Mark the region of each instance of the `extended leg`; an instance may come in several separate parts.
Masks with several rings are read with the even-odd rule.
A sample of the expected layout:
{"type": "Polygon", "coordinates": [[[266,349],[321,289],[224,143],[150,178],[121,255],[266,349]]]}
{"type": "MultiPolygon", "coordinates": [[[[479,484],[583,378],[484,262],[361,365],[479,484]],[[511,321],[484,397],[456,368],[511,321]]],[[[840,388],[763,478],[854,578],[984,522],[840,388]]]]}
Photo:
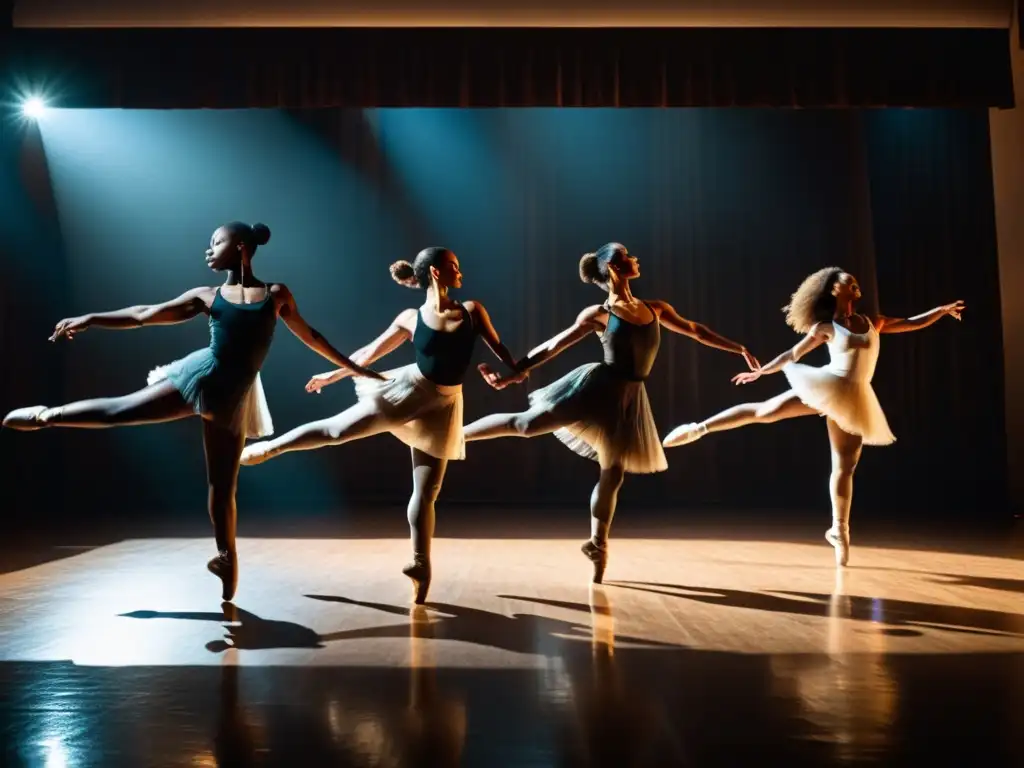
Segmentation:
{"type": "Polygon", "coordinates": [[[388,430],[390,422],[376,410],[372,403],[359,402],[335,416],[296,427],[278,438],[249,444],[243,451],[241,463],[248,466],[262,463],[281,454],[293,451],[312,450],[331,445],[337,445],[353,440],[374,435],[388,430]]]}
{"type": "Polygon", "coordinates": [[[447,460],[435,458],[415,448],[412,451],[413,475],[413,490],[408,507],[408,519],[414,555],[413,561],[402,570],[413,582],[415,603],[421,604],[426,600],[431,578],[431,568],[430,555],[435,523],[435,503],[440,491],[447,465],[447,460]]]}
{"type": "Polygon", "coordinates": [[[830,492],[832,507],[832,526],[826,534],[826,538],[835,548],[837,565],[844,566],[848,564],[850,543],[849,519],[852,500],[853,478],[862,450],[862,438],[845,432],[832,420],[828,418],[827,422],[832,458],[832,469],[830,477],[830,492]]]}
{"type": "Polygon", "coordinates": [[[785,419],[816,414],[817,412],[802,402],[794,391],[790,390],[769,400],[762,402],[741,404],[730,408],[702,422],[682,425],[672,430],[662,443],[667,448],[692,442],[709,433],[734,429],[753,424],[769,424],[785,419]]]}
{"type": "Polygon", "coordinates": [[[593,490],[591,498],[591,538],[582,546],[582,551],[594,564],[593,583],[602,583],[604,571],[607,563],[607,552],[610,527],[616,509],[618,493],[624,480],[624,470],[620,465],[606,468],[602,468],[599,480],[593,490]]]}
{"type": "Polygon", "coordinates": [[[528,438],[550,433],[566,425],[568,421],[556,411],[535,409],[531,409],[523,412],[494,414],[481,418],[464,428],[465,441],[482,440],[511,436],[528,438]]]}
{"type": "Polygon", "coordinates": [[[208,421],[204,421],[204,445],[207,469],[209,514],[213,525],[218,555],[208,563],[208,569],[222,580],[222,599],[229,602],[237,589],[238,569],[236,546],[237,511],[236,495],[240,456],[244,443],[244,435],[236,433],[208,421]]]}
{"type": "Polygon", "coordinates": [[[175,420],[195,415],[192,407],[184,401],[177,389],[168,381],[164,380],[130,394],[118,397],[83,400],[60,406],[50,407],[39,406],[17,409],[8,413],[3,422],[4,427],[26,431],[47,427],[102,428],[158,423],[175,420]]]}

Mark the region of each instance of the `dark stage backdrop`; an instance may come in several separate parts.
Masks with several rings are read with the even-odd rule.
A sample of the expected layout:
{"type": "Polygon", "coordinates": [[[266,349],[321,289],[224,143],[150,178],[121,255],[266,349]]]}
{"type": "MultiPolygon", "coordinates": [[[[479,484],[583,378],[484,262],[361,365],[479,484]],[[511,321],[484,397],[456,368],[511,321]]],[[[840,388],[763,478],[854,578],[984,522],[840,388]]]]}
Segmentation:
{"type": "MultiPolygon", "coordinates": [[[[48,345],[44,338],[60,316],[164,299],[209,280],[201,255],[213,226],[233,218],[266,221],[275,234],[256,261],[262,278],[288,282],[308,319],[343,350],[362,346],[422,295],[391,283],[386,265],[431,243],[449,246],[459,254],[467,281],[461,297],[483,300],[505,340],[517,355],[555,333],[603,294],[577,280],[578,256],[612,239],[626,243],[642,262],[637,295],[668,300],[682,313],[746,343],[764,362],[797,341],[779,309],[806,273],[834,263],[857,273],[867,291],[866,303],[892,315],[912,314],[961,297],[969,306],[963,325],[947,319],[922,333],[884,337],[876,386],[899,442],[889,448],[866,448],[856,487],[856,515],[905,514],[925,522],[937,511],[990,520],[1004,516],[1005,465],[1000,320],[987,119],[985,111],[557,110],[405,110],[201,112],[70,111],[53,113],[42,123],[42,142],[8,127],[3,135],[3,407],[131,391],[144,383],[147,371],[206,343],[204,324],[123,332],[91,331],[71,344],[48,345]]],[[[197,514],[204,505],[203,459],[198,424],[189,422],[123,430],[0,435],[11,513],[25,518],[48,506],[74,516],[197,514]]],[[[827,515],[829,454],[824,422],[809,418],[717,435],[669,453],[669,472],[628,478],[621,507],[802,509],[827,515]]],[[[242,510],[278,510],[282,515],[404,501],[410,488],[408,449],[386,434],[343,447],[292,455],[241,473],[242,510]]],[[[471,444],[467,461],[451,463],[442,504],[585,507],[597,468],[550,437],[471,444]]],[[[661,432],[746,399],[767,399],[786,388],[781,374],[737,390],[728,380],[742,365],[737,358],[667,333],[648,389],[661,432]]],[[[354,402],[349,381],[310,397],[302,388],[309,375],[330,368],[280,328],[262,376],[278,431],[340,410],[354,402]]],[[[536,373],[528,385],[494,393],[473,374],[466,385],[466,418],[525,407],[528,391],[599,355],[598,340],[589,338],[536,373]]],[[[407,346],[377,367],[397,366],[412,360],[407,346]]]]}

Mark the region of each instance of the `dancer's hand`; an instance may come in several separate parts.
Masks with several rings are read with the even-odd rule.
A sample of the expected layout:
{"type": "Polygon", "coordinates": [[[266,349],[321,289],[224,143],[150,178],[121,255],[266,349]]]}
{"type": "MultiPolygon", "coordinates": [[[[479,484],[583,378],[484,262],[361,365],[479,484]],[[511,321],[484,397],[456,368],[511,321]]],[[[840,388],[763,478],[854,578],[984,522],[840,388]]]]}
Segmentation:
{"type": "Polygon", "coordinates": [[[305,388],[308,393],[320,393],[323,387],[327,386],[343,379],[352,373],[343,369],[339,369],[334,371],[318,374],[312,377],[306,385],[305,388]]]}
{"type": "Polygon", "coordinates": [[[758,360],[744,347],[741,354],[751,371],[760,371],[761,366],[758,360]]]}
{"type": "Polygon", "coordinates": [[[486,363],[478,364],[478,370],[486,382],[495,389],[500,390],[511,384],[515,384],[520,383],[528,377],[528,373],[523,372],[515,374],[511,376],[502,376],[495,371],[486,363]]]}
{"type": "Polygon", "coordinates": [[[81,316],[79,317],[63,319],[56,325],[53,333],[47,340],[54,342],[63,337],[72,340],[76,334],[83,332],[89,328],[89,320],[88,316],[81,316]]]}
{"type": "Polygon", "coordinates": [[[740,373],[733,377],[731,381],[736,385],[748,384],[753,382],[760,378],[762,374],[761,369],[754,370],[740,373]]]}
{"type": "Polygon", "coordinates": [[[957,301],[942,307],[944,312],[959,321],[962,320],[961,314],[965,308],[965,303],[961,300],[957,301]]]}

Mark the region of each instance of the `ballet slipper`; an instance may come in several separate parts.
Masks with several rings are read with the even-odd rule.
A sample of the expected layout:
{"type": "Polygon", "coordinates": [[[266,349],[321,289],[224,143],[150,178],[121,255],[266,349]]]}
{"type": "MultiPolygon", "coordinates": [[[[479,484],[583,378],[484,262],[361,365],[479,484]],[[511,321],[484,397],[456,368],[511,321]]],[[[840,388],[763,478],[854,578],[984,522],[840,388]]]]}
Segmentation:
{"type": "Polygon", "coordinates": [[[413,561],[405,566],[401,571],[412,581],[414,603],[418,605],[425,603],[432,577],[432,571],[428,556],[416,554],[413,561]]]}
{"type": "Polygon", "coordinates": [[[238,579],[238,563],[237,554],[233,552],[222,551],[208,562],[207,569],[222,581],[222,600],[227,603],[232,600],[237,589],[238,579]]]}
{"type": "Polygon", "coordinates": [[[244,448],[240,457],[240,464],[246,466],[252,466],[260,464],[270,459],[271,455],[267,442],[265,441],[251,444],[244,448]]]}
{"type": "Polygon", "coordinates": [[[593,570],[592,583],[597,584],[602,584],[608,558],[607,544],[602,546],[597,544],[590,538],[581,547],[582,552],[593,564],[593,570]]]}
{"type": "Polygon", "coordinates": [[[663,441],[663,447],[668,448],[683,445],[694,442],[707,434],[707,428],[704,424],[690,423],[679,426],[674,429],[667,435],[663,441]]]}
{"type": "Polygon", "coordinates": [[[45,406],[40,406],[25,407],[13,410],[6,415],[2,423],[3,427],[20,431],[34,431],[45,427],[48,425],[46,420],[39,418],[49,409],[45,406]]]}
{"type": "Polygon", "coordinates": [[[826,540],[834,547],[836,563],[839,566],[844,567],[848,565],[850,550],[850,535],[848,530],[835,525],[827,531],[825,535],[826,540]]]}

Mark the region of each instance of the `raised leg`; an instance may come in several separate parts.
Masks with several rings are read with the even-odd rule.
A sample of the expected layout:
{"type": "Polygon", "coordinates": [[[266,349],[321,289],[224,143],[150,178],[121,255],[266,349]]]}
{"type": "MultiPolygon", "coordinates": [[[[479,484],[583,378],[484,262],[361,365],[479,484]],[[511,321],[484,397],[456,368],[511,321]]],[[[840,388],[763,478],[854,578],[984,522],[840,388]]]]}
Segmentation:
{"type": "Polygon", "coordinates": [[[623,483],[625,472],[621,466],[602,468],[599,480],[592,491],[591,502],[591,538],[582,546],[582,551],[594,564],[593,583],[602,584],[604,571],[607,564],[608,539],[612,520],[616,509],[618,493],[623,483]]]}
{"type": "Polygon", "coordinates": [[[830,493],[832,508],[832,526],[826,534],[826,539],[834,546],[837,565],[846,566],[848,562],[850,545],[849,519],[852,502],[853,478],[862,450],[862,438],[845,432],[832,420],[828,418],[827,422],[832,458],[832,469],[830,477],[830,493]]]}
{"type": "Polygon", "coordinates": [[[8,413],[3,422],[4,426],[13,429],[27,431],[48,427],[90,428],[94,429],[157,423],[181,419],[195,415],[194,409],[183,399],[177,389],[168,381],[164,380],[130,394],[118,397],[89,399],[54,407],[37,406],[17,409],[8,413]]]}
{"type": "Polygon", "coordinates": [[[208,563],[208,569],[222,580],[222,600],[231,601],[237,588],[238,564],[236,545],[237,512],[236,497],[240,455],[244,444],[244,436],[208,421],[203,421],[204,445],[207,469],[209,514],[213,525],[218,555],[208,563]]]}
{"type": "Polygon", "coordinates": [[[765,402],[746,403],[732,407],[702,422],[682,425],[672,430],[662,443],[667,448],[692,442],[709,433],[734,429],[753,424],[767,424],[791,418],[818,414],[817,412],[802,402],[794,391],[790,390],[765,402]]]}
{"type": "Polygon", "coordinates": [[[412,452],[413,476],[413,490],[408,507],[408,519],[413,549],[413,561],[402,570],[413,581],[414,601],[417,605],[425,602],[431,579],[431,569],[430,554],[435,525],[435,503],[441,489],[447,465],[447,460],[433,457],[413,447],[412,452]]]}
{"type": "Polygon", "coordinates": [[[371,402],[359,402],[335,416],[296,427],[278,438],[252,443],[244,449],[241,460],[244,465],[256,465],[287,452],[309,450],[343,443],[387,431],[391,425],[387,418],[380,414],[371,402]]]}
{"type": "Polygon", "coordinates": [[[465,441],[483,440],[511,436],[528,438],[551,433],[567,424],[568,420],[556,411],[536,409],[531,409],[523,412],[494,414],[481,418],[464,428],[465,441]]]}

